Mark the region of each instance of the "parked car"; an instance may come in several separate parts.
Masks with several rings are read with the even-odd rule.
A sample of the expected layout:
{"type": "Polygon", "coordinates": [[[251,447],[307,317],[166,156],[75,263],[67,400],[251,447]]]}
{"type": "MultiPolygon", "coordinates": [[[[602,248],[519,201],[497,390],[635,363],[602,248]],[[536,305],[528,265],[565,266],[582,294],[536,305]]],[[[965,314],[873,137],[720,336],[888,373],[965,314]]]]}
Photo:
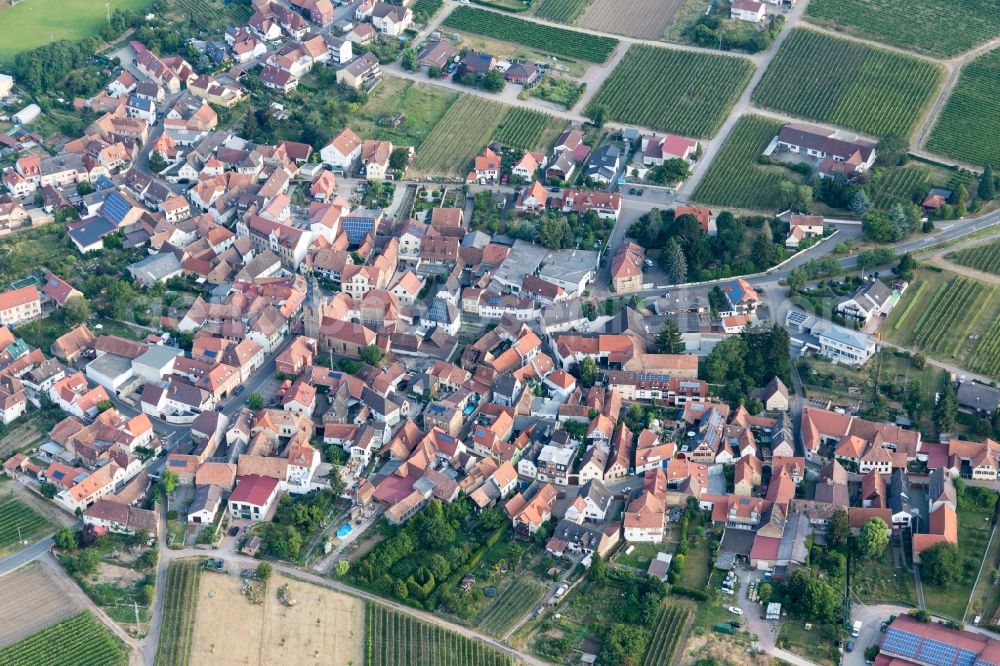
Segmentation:
{"type": "Polygon", "coordinates": [[[238,396],[242,394],[245,390],[245,386],[241,384],[235,390],[233,395],[238,396]]]}
{"type": "Polygon", "coordinates": [[[743,615],[744,613],[743,609],[742,609],[738,607],[730,607],[729,606],[728,611],[736,615],[743,615]]]}
{"type": "Polygon", "coordinates": [[[558,598],[564,595],[567,589],[566,585],[560,585],[557,589],[555,593],[556,598],[558,598]]]}
{"type": "Polygon", "coordinates": [[[645,266],[650,268],[654,266],[654,262],[650,259],[645,259],[644,262],[645,266]]]}
{"type": "Polygon", "coordinates": [[[239,532],[239,527],[235,526],[232,526],[228,531],[228,535],[231,537],[236,537],[239,532]]]}
{"type": "Polygon", "coordinates": [[[848,640],[845,645],[845,651],[849,653],[854,651],[855,644],[854,640],[848,640]]]}

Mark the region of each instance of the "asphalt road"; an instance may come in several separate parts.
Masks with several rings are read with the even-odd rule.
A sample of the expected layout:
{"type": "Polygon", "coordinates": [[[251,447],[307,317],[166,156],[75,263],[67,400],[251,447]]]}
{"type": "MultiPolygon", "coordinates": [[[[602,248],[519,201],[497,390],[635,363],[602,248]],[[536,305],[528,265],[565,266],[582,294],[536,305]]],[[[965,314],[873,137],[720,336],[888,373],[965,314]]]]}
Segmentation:
{"type": "Polygon", "coordinates": [[[44,555],[52,545],[53,541],[51,535],[49,537],[0,560],[0,576],[8,574],[44,555]]]}

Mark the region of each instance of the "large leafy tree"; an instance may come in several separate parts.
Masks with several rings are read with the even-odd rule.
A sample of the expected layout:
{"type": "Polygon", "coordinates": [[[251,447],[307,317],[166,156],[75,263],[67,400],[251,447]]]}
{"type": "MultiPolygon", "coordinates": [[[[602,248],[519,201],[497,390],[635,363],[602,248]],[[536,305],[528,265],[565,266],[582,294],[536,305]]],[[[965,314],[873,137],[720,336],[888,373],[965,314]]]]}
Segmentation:
{"type": "Polygon", "coordinates": [[[890,535],[889,528],[883,519],[875,517],[867,521],[862,527],[859,534],[858,542],[859,550],[864,557],[870,558],[874,558],[880,555],[885,549],[889,542],[890,535]]]}
{"type": "Polygon", "coordinates": [[[961,562],[958,547],[954,544],[946,542],[940,542],[923,551],[920,556],[921,562],[920,566],[921,578],[930,583],[940,586],[947,586],[957,581],[961,574],[961,562]]]}

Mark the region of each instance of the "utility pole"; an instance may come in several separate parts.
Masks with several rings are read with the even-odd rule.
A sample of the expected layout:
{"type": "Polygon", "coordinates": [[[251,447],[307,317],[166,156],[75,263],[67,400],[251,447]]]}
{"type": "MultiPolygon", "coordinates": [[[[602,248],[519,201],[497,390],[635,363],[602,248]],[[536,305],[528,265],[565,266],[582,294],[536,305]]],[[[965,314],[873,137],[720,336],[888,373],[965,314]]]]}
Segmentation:
{"type": "Polygon", "coordinates": [[[107,21],[110,25],[110,18],[111,14],[110,9],[110,3],[106,2],[105,4],[106,8],[106,13],[107,21]]]}

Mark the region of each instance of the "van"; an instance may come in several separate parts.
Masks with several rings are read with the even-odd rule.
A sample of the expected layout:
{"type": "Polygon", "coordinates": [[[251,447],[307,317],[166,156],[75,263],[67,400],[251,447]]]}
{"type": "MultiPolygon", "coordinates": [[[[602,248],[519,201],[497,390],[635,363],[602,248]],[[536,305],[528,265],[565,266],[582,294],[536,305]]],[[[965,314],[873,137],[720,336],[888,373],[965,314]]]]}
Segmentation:
{"type": "Polygon", "coordinates": [[[859,636],[862,628],[862,621],[858,620],[853,623],[851,634],[851,636],[855,638],[859,636]]]}

